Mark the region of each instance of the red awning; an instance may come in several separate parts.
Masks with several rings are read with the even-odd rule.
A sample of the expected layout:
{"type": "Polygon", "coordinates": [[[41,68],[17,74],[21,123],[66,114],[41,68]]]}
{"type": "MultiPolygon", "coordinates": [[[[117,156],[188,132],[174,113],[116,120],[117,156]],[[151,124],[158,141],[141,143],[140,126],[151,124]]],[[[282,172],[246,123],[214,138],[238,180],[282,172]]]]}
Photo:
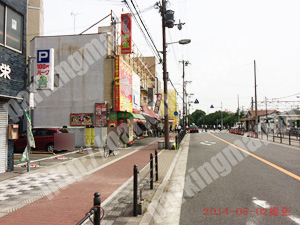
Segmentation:
{"type": "Polygon", "coordinates": [[[142,106],[142,108],[144,115],[146,115],[156,119],[159,120],[158,116],[155,114],[155,112],[148,108],[146,107],[148,106],[142,106]]]}
{"type": "Polygon", "coordinates": [[[140,110],[134,109],[133,108],[133,113],[138,114],[142,113],[141,112],[140,110]]]}

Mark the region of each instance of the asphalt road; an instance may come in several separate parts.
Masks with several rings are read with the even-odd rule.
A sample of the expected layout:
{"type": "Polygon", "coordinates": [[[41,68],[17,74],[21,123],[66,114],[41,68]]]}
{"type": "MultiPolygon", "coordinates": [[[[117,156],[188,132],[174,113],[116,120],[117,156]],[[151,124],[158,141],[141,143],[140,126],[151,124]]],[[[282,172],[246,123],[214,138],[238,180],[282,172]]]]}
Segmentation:
{"type": "Polygon", "coordinates": [[[300,224],[300,148],[280,145],[227,133],[198,133],[191,134],[187,164],[185,185],[181,210],[180,224],[198,224],[221,225],[230,224],[265,225],[300,224]]]}

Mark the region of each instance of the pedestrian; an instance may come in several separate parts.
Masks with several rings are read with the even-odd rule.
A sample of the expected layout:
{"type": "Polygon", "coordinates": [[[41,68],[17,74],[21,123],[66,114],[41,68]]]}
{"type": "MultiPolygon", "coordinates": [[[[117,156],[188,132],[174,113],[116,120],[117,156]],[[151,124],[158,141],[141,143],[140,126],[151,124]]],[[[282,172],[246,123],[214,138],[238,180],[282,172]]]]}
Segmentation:
{"type": "Polygon", "coordinates": [[[213,127],[213,128],[215,132],[215,128],[216,128],[214,124],[213,127]]]}
{"type": "Polygon", "coordinates": [[[207,132],[207,124],[205,124],[205,132],[207,132]]]}
{"type": "Polygon", "coordinates": [[[221,125],[219,123],[218,128],[221,132],[221,125]]]}
{"type": "Polygon", "coordinates": [[[182,126],[178,125],[178,135],[180,133],[181,127],[182,126]]]}
{"type": "Polygon", "coordinates": [[[68,130],[67,126],[64,125],[61,131],[61,133],[69,133],[68,130]]]}

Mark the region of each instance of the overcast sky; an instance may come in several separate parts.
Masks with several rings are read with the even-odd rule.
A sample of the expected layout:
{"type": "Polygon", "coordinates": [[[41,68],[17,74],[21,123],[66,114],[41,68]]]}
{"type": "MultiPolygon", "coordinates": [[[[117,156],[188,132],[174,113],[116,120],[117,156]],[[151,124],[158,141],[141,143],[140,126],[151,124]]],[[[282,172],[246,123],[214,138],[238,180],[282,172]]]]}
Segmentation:
{"type": "MultiPolygon", "coordinates": [[[[212,103],[217,111],[222,104],[223,110],[228,109],[232,111],[236,111],[238,104],[237,96],[239,95],[240,107],[246,109],[251,107],[251,97],[254,97],[254,68],[253,61],[256,60],[257,70],[258,102],[264,101],[265,97],[270,100],[277,98],[281,101],[299,101],[300,91],[300,0],[294,0],[170,0],[167,8],[174,10],[176,23],[180,20],[186,23],[180,32],[176,27],[167,30],[167,42],[174,42],[183,39],[191,39],[191,43],[187,45],[172,44],[168,46],[167,61],[167,66],[170,78],[178,91],[182,93],[182,65],[179,61],[184,60],[192,63],[185,68],[185,79],[192,82],[187,87],[187,92],[195,94],[191,97],[192,102],[197,98],[200,104],[193,104],[193,110],[201,109],[208,113],[215,111],[209,108],[212,103]]],[[[131,12],[121,0],[44,0],[44,35],[51,35],[74,34],[74,17],[71,13],[75,13],[75,33],[79,33],[109,14],[111,9],[118,17],[122,13],[131,12]]],[[[153,7],[156,1],[148,0],[134,0],[158,50],[162,51],[162,37],[161,18],[158,10],[153,7]]],[[[133,39],[144,56],[152,56],[153,54],[137,25],[133,22],[133,39]]],[[[110,20],[106,19],[98,25],[105,26],[110,25],[110,20]]],[[[157,70],[162,78],[162,66],[158,65],[157,70]]],[[[97,33],[97,26],[86,33],[97,33]]],[[[280,103],[280,107],[291,106],[280,103]]],[[[262,109],[266,109],[264,105],[260,104],[262,109]]],[[[182,107],[181,100],[178,105],[182,107]]]]}

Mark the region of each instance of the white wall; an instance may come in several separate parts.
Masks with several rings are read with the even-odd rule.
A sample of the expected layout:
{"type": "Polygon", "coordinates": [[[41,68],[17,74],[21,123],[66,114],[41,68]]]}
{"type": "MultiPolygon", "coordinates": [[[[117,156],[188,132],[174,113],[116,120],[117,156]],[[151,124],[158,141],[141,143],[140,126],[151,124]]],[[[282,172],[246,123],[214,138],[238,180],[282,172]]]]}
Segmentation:
{"type": "MultiPolygon", "coordinates": [[[[70,126],[70,113],[94,113],[94,107],[95,103],[104,102],[104,60],[107,55],[107,34],[93,34],[91,35],[54,36],[52,37],[37,37],[31,41],[31,56],[36,56],[36,49],[45,49],[54,48],[55,73],[59,75],[59,87],[54,87],[54,91],[48,90],[38,90],[34,87],[36,107],[34,110],[34,126],[57,127],[61,127],[64,125],[70,126]]],[[[36,65],[34,62],[31,68],[32,75],[36,74],[36,65]]]]}

